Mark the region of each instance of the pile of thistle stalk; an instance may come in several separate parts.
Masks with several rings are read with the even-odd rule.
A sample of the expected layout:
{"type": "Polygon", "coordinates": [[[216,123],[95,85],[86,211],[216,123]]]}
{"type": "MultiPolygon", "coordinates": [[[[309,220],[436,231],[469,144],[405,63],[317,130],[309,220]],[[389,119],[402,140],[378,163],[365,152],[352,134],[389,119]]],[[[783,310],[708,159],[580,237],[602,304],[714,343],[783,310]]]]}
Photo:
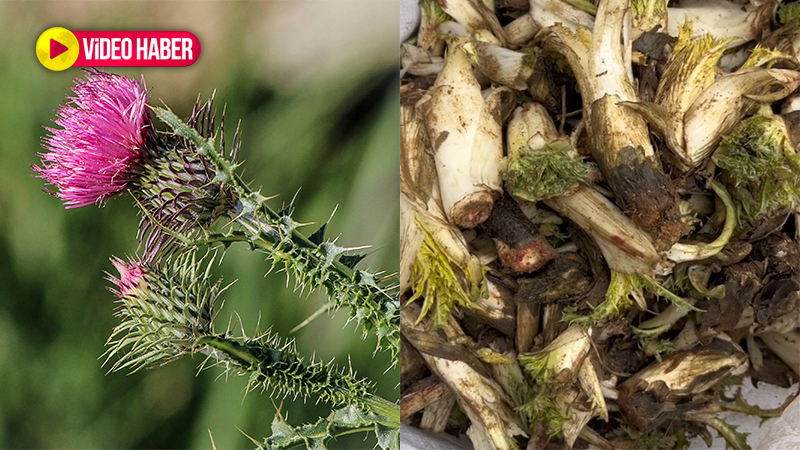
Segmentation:
{"type": "Polygon", "coordinates": [[[269,332],[235,335],[230,321],[226,330],[215,327],[224,288],[211,272],[228,247],[240,243],[266,255],[269,264],[264,271],[285,271],[299,295],[321,288],[330,299],[327,309],[349,308],[349,318],[360,326],[365,337],[370,334],[377,336],[377,351],[388,352],[396,362],[399,337],[399,303],[387,276],[356,267],[364,256],[325,238],[326,223],[307,236],[299,231],[305,225],[294,220],[292,203],[276,212],[261,193],[250,188],[237,173],[241,142],[238,126],[227,151],[223,109],[221,125],[216,128],[213,98],[204,104],[196,103],[191,116],[184,122],[167,108],[149,106],[143,77],[140,81],[91,69],[84,80],[75,79],[74,95],[57,110],[56,125],[43,140],[42,164],[32,168],[55,189],[49,192],[62,200],[67,209],[103,203],[115,196],[132,196],[141,213],[138,235],[140,256],[110,259],[120,275],[107,275],[118,301],[117,315],[121,322],[111,333],[104,361],[112,371],[134,371],[161,366],[184,356],[202,355],[202,367],[219,366],[225,372],[247,377],[247,390],[267,390],[274,396],[291,396],[329,404],[332,413],[313,424],[290,426],[279,411],[272,423],[272,436],[252,442],[260,449],[323,448],[336,436],[358,432],[374,433],[381,449],[398,449],[399,405],[373,394],[374,385],[348,368],[301,356],[293,342],[269,332]],[[164,132],[157,131],[151,111],[170,129],[164,132]]]}
{"type": "Polygon", "coordinates": [[[789,388],[800,377],[800,110],[800,64],[800,8],[773,1],[685,0],[667,5],[667,0],[422,0],[420,29],[402,47],[401,127],[401,420],[435,432],[466,433],[477,449],[555,448],[648,449],[685,448],[696,435],[710,442],[715,429],[733,449],[748,449],[747,436],[720,418],[722,412],[735,411],[765,418],[780,415],[782,408],[767,411],[748,404],[736,388],[744,377],[789,388]]]}

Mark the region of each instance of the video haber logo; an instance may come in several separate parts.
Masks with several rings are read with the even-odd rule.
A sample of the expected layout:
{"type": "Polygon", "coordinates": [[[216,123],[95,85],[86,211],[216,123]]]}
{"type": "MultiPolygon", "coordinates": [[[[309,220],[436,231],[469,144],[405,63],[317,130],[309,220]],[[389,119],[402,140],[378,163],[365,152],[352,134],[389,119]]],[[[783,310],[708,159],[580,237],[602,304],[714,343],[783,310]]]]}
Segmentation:
{"type": "Polygon", "coordinates": [[[199,40],[191,33],[183,31],[72,31],[59,27],[46,30],[39,38],[36,45],[37,58],[49,70],[60,71],[72,67],[119,67],[124,66],[179,67],[192,65],[198,58],[201,50],[199,40]]]}

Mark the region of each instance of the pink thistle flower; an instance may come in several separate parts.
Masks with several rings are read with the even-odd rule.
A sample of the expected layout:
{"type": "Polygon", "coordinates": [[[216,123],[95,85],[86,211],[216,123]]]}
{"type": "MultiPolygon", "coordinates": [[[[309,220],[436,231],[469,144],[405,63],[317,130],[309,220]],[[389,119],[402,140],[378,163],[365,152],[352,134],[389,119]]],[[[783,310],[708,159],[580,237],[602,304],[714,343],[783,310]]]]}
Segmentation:
{"type": "Polygon", "coordinates": [[[122,191],[137,177],[138,167],[148,155],[148,146],[155,141],[155,134],[147,105],[148,95],[142,84],[126,77],[92,70],[86,73],[86,81],[76,79],[69,102],[59,108],[54,122],[60,129],[45,127],[51,134],[43,139],[43,147],[50,152],[38,154],[42,159],[42,166],[31,166],[39,176],[57,188],[58,192],[46,191],[64,201],[66,209],[100,203],[122,191]]]}
{"type": "Polygon", "coordinates": [[[111,262],[120,274],[119,279],[108,273],[108,280],[116,285],[116,289],[110,289],[116,296],[122,300],[129,296],[142,282],[146,283],[145,276],[147,271],[144,265],[130,258],[127,262],[117,257],[112,257],[111,262]]]}

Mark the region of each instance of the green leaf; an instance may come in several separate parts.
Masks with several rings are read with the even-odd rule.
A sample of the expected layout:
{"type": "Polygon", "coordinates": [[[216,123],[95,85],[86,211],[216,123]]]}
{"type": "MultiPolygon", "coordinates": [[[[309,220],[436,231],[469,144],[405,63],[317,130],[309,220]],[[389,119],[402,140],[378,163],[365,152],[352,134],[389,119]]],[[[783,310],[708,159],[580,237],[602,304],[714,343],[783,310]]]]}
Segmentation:
{"type": "Polygon", "coordinates": [[[339,261],[346,266],[352,269],[362,260],[368,255],[366,254],[354,254],[352,255],[344,255],[340,256],[339,261]]]}
{"type": "Polygon", "coordinates": [[[328,223],[327,222],[320,226],[319,229],[309,236],[309,240],[315,244],[320,245],[324,241],[324,237],[325,233],[328,223]]]}
{"type": "Polygon", "coordinates": [[[380,416],[360,409],[353,406],[349,406],[333,411],[328,417],[319,419],[316,423],[293,427],[286,422],[281,415],[276,415],[272,424],[272,435],[264,440],[263,444],[259,445],[258,450],[275,450],[293,448],[327,449],[326,443],[330,439],[349,434],[361,432],[374,432],[378,440],[378,446],[384,450],[399,450],[399,427],[389,426],[384,425],[385,420],[380,416]]]}

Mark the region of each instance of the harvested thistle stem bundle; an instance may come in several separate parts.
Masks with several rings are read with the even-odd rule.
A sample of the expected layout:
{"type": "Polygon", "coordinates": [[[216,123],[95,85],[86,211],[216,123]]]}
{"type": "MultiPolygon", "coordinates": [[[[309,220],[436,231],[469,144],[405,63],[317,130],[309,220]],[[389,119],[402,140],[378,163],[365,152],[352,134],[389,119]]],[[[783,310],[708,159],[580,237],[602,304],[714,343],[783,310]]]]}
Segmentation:
{"type": "MultiPolygon", "coordinates": [[[[416,312],[411,306],[404,308],[401,312],[404,333],[414,347],[418,349],[428,365],[456,396],[458,403],[471,421],[471,426],[467,433],[470,437],[476,450],[514,450],[518,448],[516,438],[527,436],[519,418],[512,409],[510,399],[503,393],[503,389],[485,371],[480,362],[462,345],[452,345],[429,332],[419,329],[413,323],[416,312]],[[464,353],[470,357],[452,358],[453,353],[464,353]],[[441,356],[436,356],[433,349],[438,347],[441,356]],[[444,356],[448,351],[450,356],[444,356]]],[[[463,331],[450,323],[445,330],[450,341],[458,341],[459,337],[465,338],[463,331]]]]}
{"type": "Polygon", "coordinates": [[[544,348],[536,353],[519,355],[519,361],[531,374],[536,383],[534,399],[519,408],[529,417],[531,429],[541,428],[551,436],[562,435],[567,447],[572,447],[582,430],[592,418],[599,417],[608,422],[608,412],[596,369],[588,356],[591,348],[591,329],[585,329],[574,323],[544,348]]]}
{"type": "MultiPolygon", "coordinates": [[[[539,106],[524,92],[519,92],[510,118],[499,122],[506,126],[507,164],[502,176],[504,192],[486,223],[468,232],[451,234],[464,252],[440,273],[460,273],[461,289],[469,285],[456,263],[476,257],[486,265],[486,285],[510,291],[517,308],[502,308],[502,320],[486,321],[466,308],[439,317],[439,328],[425,327],[411,299],[429,301],[423,287],[403,283],[403,334],[423,357],[410,363],[420,379],[450,388],[447,398],[457,398],[470,423],[454,412],[446,429],[455,434],[468,430],[477,448],[583,448],[589,443],[601,448],[684,448],[689,439],[708,436],[714,428],[735,450],[749,449],[746,437],[717,413],[735,411],[765,418],[780,415],[783,408],[761,410],[722,392],[742,375],[788,388],[800,377],[800,280],[800,221],[784,221],[790,210],[798,211],[797,112],[777,117],[772,111],[791,111],[791,104],[775,104],[799,86],[795,57],[776,50],[766,38],[729,74],[720,57],[729,42],[724,36],[695,36],[687,23],[675,47],[668,36],[654,34],[653,26],[666,27],[666,1],[642,0],[632,5],[633,22],[644,40],[670,44],[652,54],[644,44],[636,64],[652,64],[639,80],[634,78],[625,18],[631,6],[624,0],[599,1],[597,11],[581,8],[590,20],[582,27],[561,18],[561,24],[540,25],[558,8],[583,2],[533,1],[526,12],[519,2],[499,4],[497,16],[505,27],[507,45],[487,33],[487,8],[479,7],[484,27],[449,27],[448,54],[466,50],[474,66],[474,92],[483,89],[485,99],[500,85],[522,90],[522,85],[539,102],[540,69],[529,77],[520,70],[523,51],[552,61],[551,70],[563,71],[565,59],[572,69],[546,79],[549,93],[539,106]],[[541,270],[525,273],[503,261],[504,241],[496,224],[522,223],[530,236],[539,231],[558,252],[541,270]],[[630,204],[637,195],[657,203],[649,215],[674,226],[672,231],[644,223],[630,204]],[[634,182],[644,174],[660,181],[673,205],[634,182]],[[525,443],[520,432],[496,425],[516,442],[490,435],[500,416],[532,437],[525,443]],[[633,87],[644,82],[652,87],[653,104],[638,102],[633,87]],[[671,177],[659,172],[660,158],[667,162],[671,177]],[[516,207],[520,208],[529,220],[519,223],[516,207]],[[536,39],[527,33],[544,26],[536,39]],[[503,69],[499,55],[510,57],[503,69]],[[482,399],[487,409],[471,404],[482,399]],[[574,109],[584,106],[579,120],[574,109]],[[574,74],[579,90],[570,86],[574,74]],[[662,138],[651,141],[650,130],[662,138]],[[518,414],[509,419],[508,406],[518,414]]],[[[408,120],[404,103],[401,123],[404,140],[401,175],[407,195],[401,200],[410,211],[436,211],[434,190],[417,186],[436,184],[424,148],[428,137],[435,148],[436,134],[419,133],[420,121],[408,120]]],[[[445,414],[452,403],[442,402],[426,407],[417,401],[404,420],[423,426],[430,415],[445,414]]],[[[431,80],[404,76],[401,91],[409,98],[423,95],[431,80]]],[[[419,257],[404,250],[405,270],[419,257]]],[[[792,32],[781,30],[780,42],[786,45],[792,32]]],[[[422,240],[406,230],[409,244],[422,240]]],[[[416,392],[412,382],[403,388],[408,395],[416,392]]],[[[468,118],[475,110],[456,111],[468,118]]]]}
{"type": "Polygon", "coordinates": [[[653,279],[659,258],[648,237],[611,202],[587,184],[587,173],[591,166],[581,161],[575,150],[571,148],[564,138],[560,138],[547,112],[541,105],[529,103],[516,109],[508,126],[508,137],[509,165],[505,176],[507,189],[514,196],[522,201],[534,202],[540,200],[574,223],[591,236],[600,249],[611,271],[612,279],[606,294],[606,301],[595,309],[590,320],[597,321],[616,316],[631,303],[631,296],[641,309],[645,309],[643,287],[680,303],[680,299],[670,294],[653,279]]]}
{"type": "Polygon", "coordinates": [[[664,250],[676,242],[683,233],[675,188],[664,173],[650,141],[646,121],[636,113],[622,106],[620,102],[637,102],[637,96],[634,89],[628,53],[629,40],[621,41],[627,4],[626,0],[610,0],[600,4],[592,34],[583,28],[575,32],[558,25],[549,28],[544,36],[545,46],[564,55],[573,71],[581,91],[583,106],[583,119],[590,139],[592,153],[624,210],[638,226],[651,235],[656,250],[664,250]]]}
{"type": "Polygon", "coordinates": [[[756,111],[761,104],[780,100],[790,94],[800,83],[800,73],[790,70],[756,68],[782,58],[791,59],[789,55],[756,49],[739,71],[715,80],[717,63],[730,39],[715,39],[711,34],[700,37],[692,37],[692,25],[689,21],[682,27],[675,48],[670,56],[659,84],[654,103],[623,102],[623,104],[641,113],[664,140],[673,154],[676,168],[683,171],[693,170],[705,163],[724,134],[728,134],[743,117],[756,111]]]}

